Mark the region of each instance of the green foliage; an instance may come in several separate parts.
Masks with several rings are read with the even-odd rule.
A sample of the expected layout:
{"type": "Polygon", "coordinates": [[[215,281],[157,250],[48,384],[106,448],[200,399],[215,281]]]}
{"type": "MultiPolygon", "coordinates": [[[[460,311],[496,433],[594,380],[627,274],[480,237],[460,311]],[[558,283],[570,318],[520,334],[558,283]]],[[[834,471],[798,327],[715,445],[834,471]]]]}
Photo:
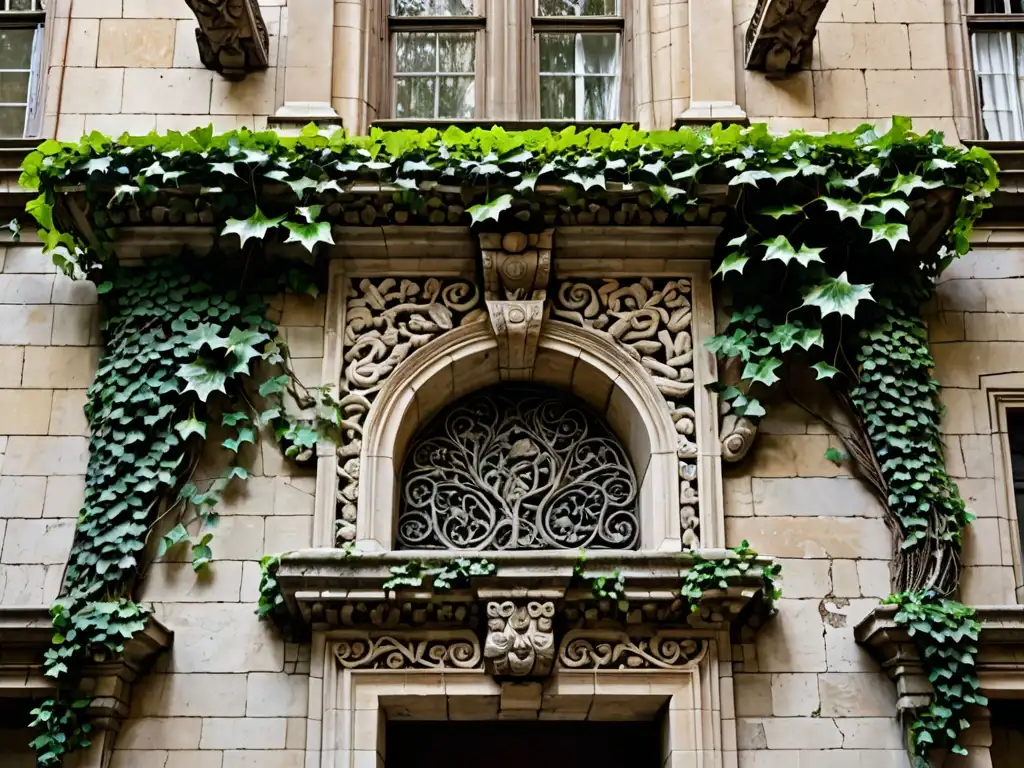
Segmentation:
{"type": "Polygon", "coordinates": [[[491,575],[495,570],[495,565],[484,559],[457,558],[449,561],[434,561],[430,562],[413,560],[390,568],[391,577],[382,586],[386,591],[400,587],[421,587],[439,590],[446,590],[468,585],[471,577],[491,575]]]}
{"type": "Polygon", "coordinates": [[[261,576],[259,586],[259,595],[256,613],[261,618],[270,618],[279,622],[288,613],[276,578],[281,558],[288,553],[277,554],[265,555],[259,562],[261,576]]]}
{"type": "Polygon", "coordinates": [[[913,593],[906,592],[890,596],[885,602],[899,607],[894,619],[898,625],[904,627],[916,643],[933,689],[932,699],[928,707],[909,728],[908,738],[915,768],[930,768],[929,756],[932,749],[948,749],[957,754],[966,755],[967,751],[959,742],[960,734],[970,726],[966,711],[970,705],[987,706],[987,700],[980,692],[980,683],[975,669],[981,625],[975,620],[973,610],[963,604],[942,598],[932,590],[913,593]]]}
{"type": "Polygon", "coordinates": [[[762,597],[769,606],[782,595],[776,583],[781,573],[781,566],[777,564],[758,566],[755,562],[758,553],[751,548],[745,539],[740,546],[729,549],[725,555],[719,558],[706,558],[698,554],[693,555],[693,562],[685,577],[681,590],[681,596],[688,601],[692,612],[699,610],[699,601],[704,593],[709,590],[727,589],[737,581],[753,574],[762,578],[762,597]]]}
{"type": "Polygon", "coordinates": [[[88,747],[91,743],[89,735],[93,729],[92,723],[84,722],[83,710],[90,705],[91,699],[48,699],[31,711],[34,719],[30,726],[39,730],[39,735],[28,745],[37,752],[37,766],[62,766],[64,756],[78,749],[88,747]]]}
{"type": "Polygon", "coordinates": [[[628,611],[628,604],[625,595],[625,579],[620,570],[616,570],[609,575],[587,576],[584,571],[586,560],[586,551],[581,548],[573,570],[573,574],[575,579],[587,585],[596,600],[613,600],[621,611],[628,611]]]}

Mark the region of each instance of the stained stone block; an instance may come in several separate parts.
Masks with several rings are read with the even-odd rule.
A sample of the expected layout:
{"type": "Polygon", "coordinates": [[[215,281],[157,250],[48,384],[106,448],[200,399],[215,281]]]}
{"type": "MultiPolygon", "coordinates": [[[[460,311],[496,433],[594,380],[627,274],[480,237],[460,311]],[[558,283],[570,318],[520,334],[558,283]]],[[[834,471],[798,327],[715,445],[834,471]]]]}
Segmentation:
{"type": "Polygon", "coordinates": [[[868,673],[828,673],[819,675],[819,692],[821,704],[821,717],[891,717],[895,707],[896,693],[894,684],[881,672],[868,673]]]}
{"type": "Polygon", "coordinates": [[[63,564],[67,558],[74,532],[74,520],[29,520],[13,519],[8,521],[0,562],[11,564],[63,564]]]}
{"type": "Polygon", "coordinates": [[[281,749],[285,748],[287,720],[280,718],[203,718],[202,723],[202,736],[200,742],[200,749],[251,749],[255,750],[274,749],[281,749]]]}
{"type": "Polygon", "coordinates": [[[247,675],[241,674],[157,674],[153,673],[142,678],[133,689],[131,716],[136,718],[147,717],[241,717],[245,715],[245,696],[247,675]]]}

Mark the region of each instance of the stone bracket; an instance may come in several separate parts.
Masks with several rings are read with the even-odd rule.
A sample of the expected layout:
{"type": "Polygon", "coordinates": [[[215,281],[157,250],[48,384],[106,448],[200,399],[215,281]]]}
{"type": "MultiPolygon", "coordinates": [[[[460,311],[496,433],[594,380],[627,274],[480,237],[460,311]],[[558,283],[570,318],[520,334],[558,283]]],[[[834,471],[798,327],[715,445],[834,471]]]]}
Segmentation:
{"type": "Polygon", "coordinates": [[[269,36],[257,0],[185,0],[188,6],[196,16],[200,25],[195,32],[201,60],[206,67],[219,73],[229,80],[242,80],[248,72],[267,69],[269,61],[269,36]]]}
{"type": "Polygon", "coordinates": [[[764,71],[770,76],[780,76],[808,67],[811,55],[811,43],[814,38],[818,21],[828,0],[759,0],[754,9],[746,34],[744,65],[747,69],[764,71]]]}

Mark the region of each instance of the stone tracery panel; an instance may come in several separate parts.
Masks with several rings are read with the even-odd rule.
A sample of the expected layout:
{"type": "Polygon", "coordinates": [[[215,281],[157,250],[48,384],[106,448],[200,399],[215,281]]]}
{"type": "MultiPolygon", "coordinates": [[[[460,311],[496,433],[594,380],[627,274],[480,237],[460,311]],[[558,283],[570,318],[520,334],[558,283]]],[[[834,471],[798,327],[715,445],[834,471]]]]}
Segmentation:
{"type": "Polygon", "coordinates": [[[441,280],[433,278],[402,279],[388,278],[373,280],[366,278],[348,284],[344,334],[344,352],[339,397],[342,420],[342,440],[338,449],[338,541],[345,542],[355,540],[359,481],[359,462],[365,419],[375,398],[397,366],[429,341],[458,326],[485,319],[487,314],[481,305],[479,289],[472,283],[464,280],[441,280]]]}
{"type": "Polygon", "coordinates": [[[638,486],[626,452],[606,427],[583,406],[561,393],[533,387],[507,385],[484,390],[454,403],[433,419],[413,442],[403,467],[397,547],[407,549],[454,549],[487,550],[522,549],[635,548],[639,540],[638,486]]]}
{"type": "Polygon", "coordinates": [[[555,295],[553,313],[558,319],[608,335],[645,369],[664,398],[677,432],[677,449],[680,489],[680,522],[684,548],[699,549],[698,447],[696,443],[696,419],[693,392],[695,381],[693,362],[691,284],[689,279],[639,279],[570,280],[561,282],[555,295]]]}

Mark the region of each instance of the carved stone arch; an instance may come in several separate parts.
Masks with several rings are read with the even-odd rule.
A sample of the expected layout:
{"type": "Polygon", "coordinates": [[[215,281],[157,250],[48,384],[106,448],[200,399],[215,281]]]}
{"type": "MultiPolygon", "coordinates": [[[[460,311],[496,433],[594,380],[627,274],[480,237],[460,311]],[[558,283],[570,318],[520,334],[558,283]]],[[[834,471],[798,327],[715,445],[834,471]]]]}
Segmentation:
{"type": "MultiPolygon", "coordinates": [[[[640,549],[678,552],[683,547],[680,539],[677,434],[662,397],[641,365],[609,340],[556,320],[547,322],[540,333],[537,356],[530,380],[569,390],[604,418],[625,446],[640,487],[640,549]]],[[[361,447],[356,529],[356,545],[363,550],[392,550],[398,514],[398,475],[408,444],[416,430],[448,403],[500,381],[498,345],[489,323],[476,322],[453,329],[418,349],[398,365],[379,392],[366,416],[361,447]]]]}

